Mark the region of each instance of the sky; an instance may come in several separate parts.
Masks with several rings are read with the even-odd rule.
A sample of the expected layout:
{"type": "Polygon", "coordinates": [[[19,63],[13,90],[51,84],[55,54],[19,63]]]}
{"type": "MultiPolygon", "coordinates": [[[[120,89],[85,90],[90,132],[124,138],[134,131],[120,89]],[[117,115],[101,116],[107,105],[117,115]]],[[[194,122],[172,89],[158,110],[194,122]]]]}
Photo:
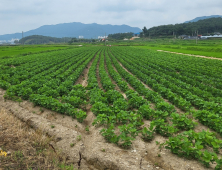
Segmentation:
{"type": "Polygon", "coordinates": [[[170,24],[182,23],[200,16],[222,15],[222,0],[143,0],[0,0],[0,35],[32,30],[44,25],[50,25],[62,23],[79,22],[87,24],[93,23],[119,25],[125,24],[134,27],[138,27],[142,29],[145,25],[148,28],[161,25],[170,24]]]}

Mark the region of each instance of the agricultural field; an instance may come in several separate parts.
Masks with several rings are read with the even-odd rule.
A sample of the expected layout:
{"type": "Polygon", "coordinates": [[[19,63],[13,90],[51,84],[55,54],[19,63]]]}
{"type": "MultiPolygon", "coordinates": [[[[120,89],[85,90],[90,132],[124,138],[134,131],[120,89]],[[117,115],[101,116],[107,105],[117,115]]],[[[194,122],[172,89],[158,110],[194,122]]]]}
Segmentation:
{"type": "Polygon", "coordinates": [[[58,50],[64,49],[68,48],[68,46],[62,45],[37,45],[29,46],[31,45],[27,45],[23,46],[0,46],[0,58],[9,58],[21,56],[28,55],[36,53],[46,52],[58,50]]]}
{"type": "Polygon", "coordinates": [[[161,50],[173,52],[188,54],[204,56],[218,58],[222,58],[221,54],[222,50],[222,41],[221,39],[215,40],[198,40],[197,44],[196,45],[196,40],[182,40],[174,39],[158,40],[153,39],[155,40],[150,39],[152,40],[147,40],[142,44],[138,44],[138,46],[141,45],[139,48],[150,49],[157,50],[161,50]]]}
{"type": "MultiPolygon", "coordinates": [[[[222,61],[161,52],[143,47],[113,46],[109,47],[99,46],[92,47],[71,48],[62,50],[9,58],[0,58],[0,88],[3,93],[0,97],[0,106],[7,108],[17,115],[22,117],[24,109],[28,109],[41,121],[33,125],[34,127],[44,122],[43,118],[48,119],[44,125],[49,127],[49,134],[66,133],[68,137],[63,136],[58,138],[57,143],[64,148],[66,146],[66,152],[73,156],[79,157],[75,162],[77,167],[81,169],[153,169],[198,170],[213,169],[218,170],[222,169],[222,142],[221,138],[222,132],[222,61]],[[23,108],[19,111],[15,104],[23,108]]],[[[24,121],[29,119],[23,117],[24,121]]]]}

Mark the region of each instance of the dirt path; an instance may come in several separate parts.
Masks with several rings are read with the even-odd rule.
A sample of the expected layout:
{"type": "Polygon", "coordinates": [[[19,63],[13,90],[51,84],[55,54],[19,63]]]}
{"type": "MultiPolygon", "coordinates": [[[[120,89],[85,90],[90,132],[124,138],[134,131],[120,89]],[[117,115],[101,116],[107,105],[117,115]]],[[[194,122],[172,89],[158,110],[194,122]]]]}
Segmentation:
{"type": "Polygon", "coordinates": [[[157,50],[157,51],[162,52],[164,52],[176,54],[184,55],[197,57],[209,59],[220,60],[222,60],[222,58],[209,57],[205,56],[195,55],[182,53],[174,52],[161,50],[157,50]]]}
{"type": "Polygon", "coordinates": [[[89,62],[87,66],[82,73],[81,76],[80,76],[75,84],[76,86],[76,84],[80,84],[85,87],[88,85],[88,81],[87,83],[88,77],[88,73],[91,66],[93,62],[94,61],[97,54],[98,53],[96,53],[93,59],[89,62]]]}

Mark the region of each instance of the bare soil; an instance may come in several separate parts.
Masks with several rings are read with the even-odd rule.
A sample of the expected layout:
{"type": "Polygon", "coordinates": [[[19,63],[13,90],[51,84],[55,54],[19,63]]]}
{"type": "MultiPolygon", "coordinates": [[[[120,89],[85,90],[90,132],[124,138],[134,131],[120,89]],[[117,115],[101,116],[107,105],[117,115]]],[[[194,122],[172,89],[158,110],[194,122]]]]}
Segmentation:
{"type": "Polygon", "coordinates": [[[88,85],[87,79],[88,81],[88,73],[91,66],[97,54],[98,53],[96,53],[93,59],[89,62],[87,66],[84,70],[81,75],[76,82],[75,85],[78,84],[80,84],[85,87],[88,85]]]}
{"type": "MultiPolygon", "coordinates": [[[[122,80],[126,82],[130,90],[131,89],[135,91],[135,89],[127,82],[126,81],[126,80],[122,78],[122,80]]],[[[112,64],[113,67],[116,72],[118,73],[118,72],[114,65],[112,64]]]]}
{"type": "MultiPolygon", "coordinates": [[[[98,62],[97,65],[96,73],[98,85],[99,85],[99,88],[104,90],[101,83],[101,79],[99,75],[99,67],[100,59],[102,58],[100,57],[98,62]]],[[[101,52],[100,55],[101,56],[101,52]]]]}
{"type": "Polygon", "coordinates": [[[5,111],[4,109],[0,109],[0,146],[3,151],[7,152],[7,156],[0,156],[0,169],[14,169],[18,170],[31,169],[42,169],[53,170],[62,169],[62,165],[73,169],[72,161],[67,160],[66,156],[62,155],[57,148],[51,147],[50,143],[53,139],[42,133],[41,131],[37,130],[36,131],[31,128],[25,123],[18,119],[10,113],[5,111]]]}
{"type": "Polygon", "coordinates": [[[112,78],[109,73],[108,70],[106,62],[106,58],[105,61],[105,68],[106,72],[108,75],[112,82],[112,84],[116,85],[115,86],[115,90],[121,93],[125,99],[127,99],[126,94],[122,91],[121,90],[117,84],[112,78]]]}

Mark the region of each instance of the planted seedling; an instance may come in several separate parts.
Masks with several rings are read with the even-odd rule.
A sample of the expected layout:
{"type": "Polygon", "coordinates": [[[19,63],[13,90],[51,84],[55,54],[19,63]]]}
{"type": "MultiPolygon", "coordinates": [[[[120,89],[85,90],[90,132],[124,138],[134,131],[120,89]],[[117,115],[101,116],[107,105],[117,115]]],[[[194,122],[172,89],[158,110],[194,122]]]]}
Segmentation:
{"type": "Polygon", "coordinates": [[[78,142],[79,141],[82,139],[81,135],[78,135],[77,138],[78,142]]]}
{"type": "Polygon", "coordinates": [[[88,125],[85,129],[88,133],[89,131],[89,127],[88,125]]]}
{"type": "Polygon", "coordinates": [[[44,112],[43,108],[40,108],[39,112],[40,111],[42,114],[44,112]]]}
{"type": "Polygon", "coordinates": [[[72,147],[76,144],[72,143],[71,142],[70,147],[72,147]]]}

